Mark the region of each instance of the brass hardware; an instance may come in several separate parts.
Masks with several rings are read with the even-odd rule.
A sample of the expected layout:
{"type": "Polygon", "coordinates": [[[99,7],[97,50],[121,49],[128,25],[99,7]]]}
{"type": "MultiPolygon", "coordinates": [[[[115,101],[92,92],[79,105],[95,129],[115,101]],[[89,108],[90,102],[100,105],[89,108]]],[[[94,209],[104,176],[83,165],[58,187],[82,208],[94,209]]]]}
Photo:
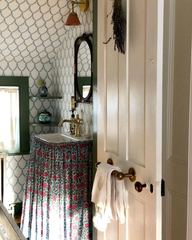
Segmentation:
{"type": "Polygon", "coordinates": [[[79,130],[80,124],[83,124],[83,119],[81,119],[79,118],[79,114],[77,114],[75,119],[73,120],[63,119],[65,120],[60,121],[60,124],[59,122],[58,126],[62,126],[64,122],[73,123],[77,124],[76,125],[75,132],[75,137],[79,137],[80,135],[80,131],[79,130]]]}
{"type": "Polygon", "coordinates": [[[72,2],[72,9],[74,4],[79,4],[80,11],[82,12],[86,12],[89,6],[89,1],[87,0],[82,0],[79,2],[72,1],[71,4],[72,2]]]}
{"type": "Polygon", "coordinates": [[[89,1],[88,0],[84,0],[80,2],[82,3],[79,5],[81,13],[82,12],[86,12],[89,6],[89,1]]]}
{"type": "Polygon", "coordinates": [[[76,124],[75,133],[75,137],[79,137],[80,135],[80,124],[83,124],[83,119],[81,119],[79,118],[79,114],[77,114],[76,117],[76,124]]]}
{"type": "Polygon", "coordinates": [[[110,157],[107,161],[108,164],[113,165],[113,161],[110,157]]]}
{"type": "Polygon", "coordinates": [[[63,120],[59,122],[58,126],[62,126],[64,122],[72,123],[76,123],[76,119],[74,120],[63,120]]]}
{"type": "MultiPolygon", "coordinates": [[[[107,164],[113,165],[113,161],[110,157],[107,161],[107,164]]],[[[102,162],[98,162],[95,164],[96,170],[98,167],[98,165],[102,162]]]]}
{"type": "Polygon", "coordinates": [[[121,172],[116,171],[116,170],[112,172],[112,175],[115,176],[118,180],[122,180],[126,177],[128,177],[132,183],[133,182],[136,180],[135,170],[132,168],[130,168],[128,173],[124,174],[121,172]]]}
{"type": "MultiPolygon", "coordinates": [[[[136,174],[134,169],[132,168],[130,168],[128,173],[125,173],[125,174],[116,170],[113,171],[111,175],[115,177],[119,180],[122,180],[126,177],[128,177],[132,183],[133,182],[136,180],[136,174]]],[[[107,161],[108,164],[113,165],[113,163],[112,159],[109,158],[107,161]]],[[[102,162],[97,162],[95,165],[96,168],[98,168],[98,165],[102,162]]]]}
{"type": "Polygon", "coordinates": [[[141,184],[141,183],[137,181],[135,184],[135,190],[140,193],[143,189],[144,188],[148,187],[147,186],[146,182],[145,184],[141,184]]]}
{"type": "Polygon", "coordinates": [[[128,177],[129,177],[129,178],[131,182],[135,182],[136,180],[136,173],[134,169],[135,168],[130,168],[128,174],[124,174],[124,177],[128,177]],[[130,175],[131,175],[132,176],[130,176],[130,175]],[[129,175],[129,176],[128,176],[128,175],[129,175]]]}
{"type": "Polygon", "coordinates": [[[74,96],[71,96],[71,110],[74,111],[75,111],[75,101],[74,96]]]}

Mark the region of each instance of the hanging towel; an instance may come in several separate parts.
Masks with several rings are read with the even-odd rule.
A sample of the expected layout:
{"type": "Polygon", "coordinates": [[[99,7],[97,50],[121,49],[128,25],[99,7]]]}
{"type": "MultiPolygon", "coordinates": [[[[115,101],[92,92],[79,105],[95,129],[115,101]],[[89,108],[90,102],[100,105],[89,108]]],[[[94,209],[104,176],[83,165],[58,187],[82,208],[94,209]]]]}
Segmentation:
{"type": "Polygon", "coordinates": [[[94,225],[97,229],[101,231],[105,231],[107,225],[110,221],[110,219],[119,219],[122,225],[125,221],[125,211],[128,207],[128,194],[125,188],[124,180],[118,180],[110,174],[115,170],[122,172],[120,168],[104,163],[98,164],[98,169],[96,173],[92,191],[92,202],[94,202],[96,211],[94,218],[93,216],[93,221],[94,225]]]}

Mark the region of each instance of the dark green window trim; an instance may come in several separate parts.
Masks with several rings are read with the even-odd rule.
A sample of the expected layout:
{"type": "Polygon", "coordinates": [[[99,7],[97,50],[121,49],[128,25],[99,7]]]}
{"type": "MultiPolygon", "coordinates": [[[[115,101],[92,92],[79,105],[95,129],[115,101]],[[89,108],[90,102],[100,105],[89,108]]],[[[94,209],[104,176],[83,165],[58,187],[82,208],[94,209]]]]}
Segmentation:
{"type": "Polygon", "coordinates": [[[16,152],[14,153],[12,152],[7,155],[18,155],[29,154],[30,145],[29,130],[29,88],[28,77],[7,76],[0,76],[0,86],[15,86],[19,87],[19,105],[20,125],[20,152],[16,152]]]}

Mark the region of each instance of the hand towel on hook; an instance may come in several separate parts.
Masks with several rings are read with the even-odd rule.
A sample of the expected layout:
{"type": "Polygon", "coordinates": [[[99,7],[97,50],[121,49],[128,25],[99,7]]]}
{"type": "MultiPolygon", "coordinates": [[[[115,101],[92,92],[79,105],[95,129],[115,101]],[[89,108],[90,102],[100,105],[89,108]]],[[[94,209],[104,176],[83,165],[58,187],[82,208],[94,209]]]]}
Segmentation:
{"type": "Polygon", "coordinates": [[[111,176],[112,172],[115,170],[122,172],[120,168],[104,163],[98,164],[98,167],[93,184],[92,195],[92,202],[95,202],[96,213],[93,219],[94,226],[101,231],[105,231],[107,225],[110,221],[110,219],[119,219],[122,225],[125,221],[125,211],[128,207],[128,194],[125,188],[124,180],[119,181],[114,177],[111,176]]]}

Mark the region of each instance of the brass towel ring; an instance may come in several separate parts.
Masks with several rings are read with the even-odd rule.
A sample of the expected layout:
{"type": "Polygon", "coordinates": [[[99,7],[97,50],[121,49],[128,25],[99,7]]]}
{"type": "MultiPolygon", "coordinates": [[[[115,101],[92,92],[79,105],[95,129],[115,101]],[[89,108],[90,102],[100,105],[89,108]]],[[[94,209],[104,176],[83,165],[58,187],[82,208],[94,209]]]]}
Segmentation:
{"type": "MultiPolygon", "coordinates": [[[[113,171],[111,175],[115,177],[119,180],[122,180],[126,177],[128,177],[132,183],[133,182],[136,180],[136,174],[134,168],[130,168],[128,173],[125,173],[125,174],[116,170],[113,171]]],[[[113,163],[112,159],[108,159],[107,162],[108,164],[113,165],[113,163]]],[[[98,168],[98,165],[102,162],[97,162],[95,165],[96,168],[98,168]]]]}

